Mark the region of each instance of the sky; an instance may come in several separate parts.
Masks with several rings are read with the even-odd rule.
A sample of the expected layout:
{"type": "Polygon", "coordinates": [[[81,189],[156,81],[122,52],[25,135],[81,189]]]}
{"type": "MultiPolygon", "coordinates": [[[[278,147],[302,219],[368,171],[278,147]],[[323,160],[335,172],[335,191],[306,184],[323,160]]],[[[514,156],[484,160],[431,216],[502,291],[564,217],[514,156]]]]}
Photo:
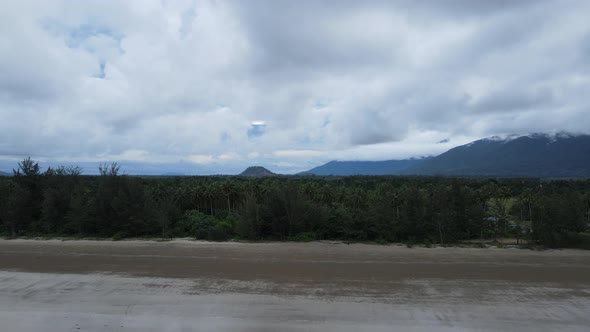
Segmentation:
{"type": "Polygon", "coordinates": [[[405,0],[362,1],[204,0],[19,0],[0,3],[0,170],[9,170],[27,155],[43,164],[80,164],[91,174],[101,162],[120,162],[133,173],[234,174],[251,165],[261,165],[280,173],[296,173],[333,160],[388,160],[435,155],[462,144],[488,136],[548,132],[590,133],[590,0],[498,0],[492,1],[446,0],[419,1],[405,0]]]}

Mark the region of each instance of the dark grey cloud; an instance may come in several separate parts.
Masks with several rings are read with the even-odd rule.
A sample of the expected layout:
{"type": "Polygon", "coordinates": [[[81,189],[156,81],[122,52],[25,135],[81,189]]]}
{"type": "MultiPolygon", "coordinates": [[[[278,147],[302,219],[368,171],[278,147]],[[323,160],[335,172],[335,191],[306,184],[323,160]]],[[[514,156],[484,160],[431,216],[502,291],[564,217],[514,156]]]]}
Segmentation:
{"type": "Polygon", "coordinates": [[[476,101],[471,107],[473,110],[480,112],[518,112],[531,109],[549,107],[553,106],[553,91],[549,89],[539,89],[532,91],[529,90],[525,87],[518,89],[510,89],[507,91],[496,91],[476,101]]]}

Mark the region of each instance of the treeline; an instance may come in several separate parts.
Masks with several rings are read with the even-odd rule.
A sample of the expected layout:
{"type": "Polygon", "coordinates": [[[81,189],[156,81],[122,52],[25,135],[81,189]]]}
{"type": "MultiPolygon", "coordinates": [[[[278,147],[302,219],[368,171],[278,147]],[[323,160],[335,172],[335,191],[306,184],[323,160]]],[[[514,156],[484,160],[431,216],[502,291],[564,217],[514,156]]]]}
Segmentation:
{"type": "Polygon", "coordinates": [[[327,239],[361,241],[446,244],[469,240],[486,240],[510,237],[552,247],[577,245],[590,223],[590,181],[543,181],[536,179],[484,179],[384,177],[311,178],[301,177],[248,178],[234,177],[136,177],[121,175],[118,164],[100,166],[100,176],[82,176],[78,167],[60,167],[42,172],[38,164],[29,158],[22,161],[11,177],[0,177],[0,233],[10,237],[21,236],[52,235],[95,237],[190,237],[219,241],[234,238],[253,240],[316,240],[327,239]]]}

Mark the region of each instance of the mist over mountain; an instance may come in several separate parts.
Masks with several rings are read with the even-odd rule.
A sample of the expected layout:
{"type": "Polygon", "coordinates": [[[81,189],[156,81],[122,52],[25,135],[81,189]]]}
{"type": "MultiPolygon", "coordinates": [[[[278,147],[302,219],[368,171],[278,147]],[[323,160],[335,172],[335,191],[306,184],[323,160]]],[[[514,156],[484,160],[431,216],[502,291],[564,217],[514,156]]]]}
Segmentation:
{"type": "MultiPolygon", "coordinates": [[[[474,141],[464,145],[455,147],[437,156],[431,157],[378,161],[333,161],[296,174],[321,176],[382,175],[475,176],[512,177],[577,178],[590,178],[590,135],[578,135],[565,133],[553,134],[541,134],[537,133],[523,136],[513,135],[505,137],[495,136],[474,141]]],[[[256,177],[275,176],[280,175],[260,166],[250,167],[241,172],[243,166],[235,165],[229,167],[222,173],[216,164],[206,165],[197,165],[187,162],[170,163],[130,162],[119,162],[123,174],[134,175],[166,175],[170,176],[195,175],[236,174],[242,176],[256,177]]],[[[80,167],[84,175],[97,175],[99,162],[82,162],[74,164],[80,167]]],[[[18,167],[16,161],[0,161],[0,167],[5,170],[18,167]]],[[[49,167],[54,168],[63,164],[56,161],[41,161],[42,171],[49,167]]],[[[0,176],[11,176],[12,172],[0,171],[0,176]]],[[[65,163],[66,166],[73,163],[65,163]]]]}
{"type": "Polygon", "coordinates": [[[410,167],[400,173],[407,175],[477,176],[491,176],[514,177],[519,176],[542,177],[590,177],[590,135],[576,135],[561,133],[556,135],[540,134],[534,134],[523,136],[510,136],[506,138],[494,137],[478,140],[465,145],[456,147],[423,163],[410,167]]]}
{"type": "Polygon", "coordinates": [[[409,168],[420,164],[430,159],[430,157],[426,158],[398,160],[374,161],[332,161],[304,172],[299,173],[299,175],[312,175],[327,176],[331,175],[338,176],[363,175],[396,175],[409,168]]]}
{"type": "Polygon", "coordinates": [[[460,176],[537,177],[570,177],[575,178],[590,177],[590,135],[576,135],[564,133],[557,134],[532,134],[523,136],[513,135],[502,138],[496,136],[475,141],[468,144],[453,148],[439,156],[417,159],[378,161],[333,161],[298,174],[305,175],[337,175],[341,176],[354,175],[427,175],[460,176]]]}

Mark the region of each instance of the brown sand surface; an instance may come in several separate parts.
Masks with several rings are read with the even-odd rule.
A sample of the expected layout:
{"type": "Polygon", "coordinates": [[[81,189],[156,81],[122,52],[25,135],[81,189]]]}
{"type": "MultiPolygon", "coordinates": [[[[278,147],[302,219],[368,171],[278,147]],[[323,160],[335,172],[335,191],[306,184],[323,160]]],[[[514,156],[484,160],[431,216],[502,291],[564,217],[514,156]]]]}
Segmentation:
{"type": "Polygon", "coordinates": [[[149,331],[271,331],[275,330],[296,331],[412,331],[498,330],[513,331],[553,330],[590,331],[590,252],[573,250],[536,251],[516,249],[428,248],[331,243],[214,243],[178,240],[167,242],[137,241],[66,241],[0,240],[0,321],[11,329],[0,330],[37,331],[149,331]]]}

